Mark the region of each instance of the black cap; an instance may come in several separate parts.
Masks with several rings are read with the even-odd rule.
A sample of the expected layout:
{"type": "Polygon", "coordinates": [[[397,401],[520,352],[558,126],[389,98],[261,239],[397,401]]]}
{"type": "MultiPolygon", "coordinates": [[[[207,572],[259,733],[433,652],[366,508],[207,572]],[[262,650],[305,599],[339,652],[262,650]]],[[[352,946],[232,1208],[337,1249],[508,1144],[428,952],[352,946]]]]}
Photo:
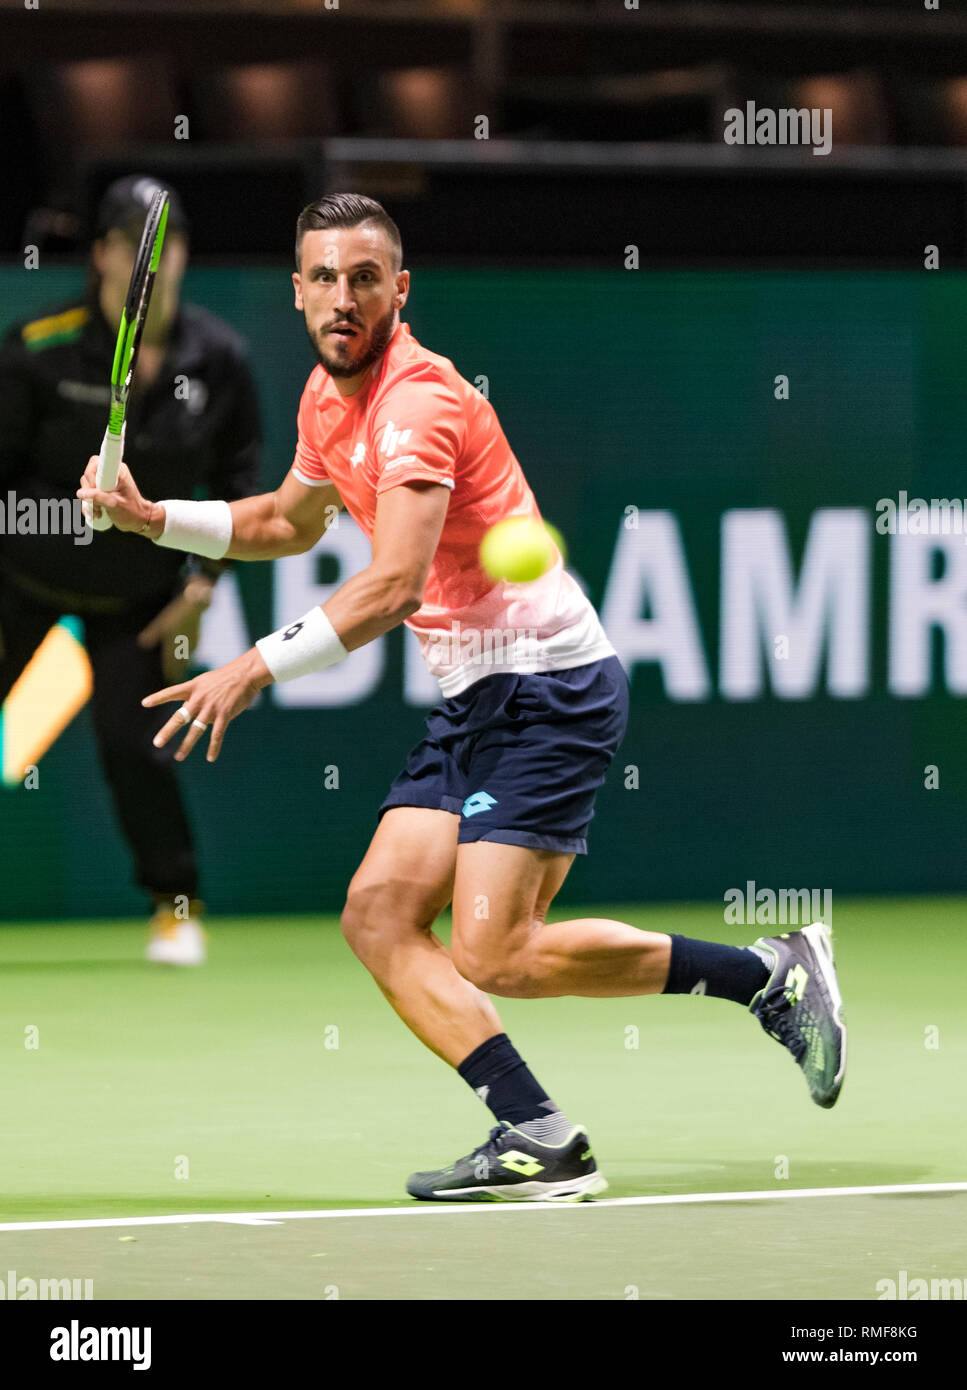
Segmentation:
{"type": "Polygon", "coordinates": [[[103,196],[97,210],[95,237],[103,237],[110,229],[119,229],[132,235],[135,239],[139,236],[152,200],[160,188],[169,194],[168,229],[185,233],[187,229],[187,222],[182,204],[177,194],[169,185],[151,176],[135,174],[117,180],[110,185],[103,196]]]}

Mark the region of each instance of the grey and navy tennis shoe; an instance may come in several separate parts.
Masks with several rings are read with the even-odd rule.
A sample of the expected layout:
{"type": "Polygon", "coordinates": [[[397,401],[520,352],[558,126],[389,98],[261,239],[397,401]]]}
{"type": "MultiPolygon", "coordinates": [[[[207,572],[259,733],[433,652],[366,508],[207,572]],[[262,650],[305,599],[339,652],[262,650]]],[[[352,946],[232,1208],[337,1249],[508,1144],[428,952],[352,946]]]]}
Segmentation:
{"type": "Polygon", "coordinates": [[[539,1201],[574,1202],[589,1198],[605,1190],[608,1184],[597,1168],[585,1129],[576,1125],[560,1145],[541,1144],[503,1120],[491,1130],[487,1140],[476,1149],[447,1168],[411,1174],[407,1184],[408,1194],[422,1200],[455,1201],[539,1201]]]}
{"type": "Polygon", "coordinates": [[[820,922],[791,933],[757,939],[755,947],[771,954],[775,964],[766,985],[753,998],[749,1007],[766,1032],[789,1050],[804,1073],[813,1102],[826,1109],[834,1106],[843,1084],[846,1061],[846,1030],[842,1017],[842,1001],[834,966],[830,928],[820,922]]]}

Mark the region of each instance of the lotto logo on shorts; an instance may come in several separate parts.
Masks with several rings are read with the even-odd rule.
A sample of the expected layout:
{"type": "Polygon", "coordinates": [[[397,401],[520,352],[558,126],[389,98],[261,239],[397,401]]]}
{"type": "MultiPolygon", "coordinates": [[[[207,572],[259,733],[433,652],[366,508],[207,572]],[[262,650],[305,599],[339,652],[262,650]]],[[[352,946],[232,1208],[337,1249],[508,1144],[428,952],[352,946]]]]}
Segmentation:
{"type": "Polygon", "coordinates": [[[462,812],[464,817],[469,817],[479,812],[484,811],[497,804],[497,800],[485,791],[479,791],[467,798],[463,805],[462,812]]]}

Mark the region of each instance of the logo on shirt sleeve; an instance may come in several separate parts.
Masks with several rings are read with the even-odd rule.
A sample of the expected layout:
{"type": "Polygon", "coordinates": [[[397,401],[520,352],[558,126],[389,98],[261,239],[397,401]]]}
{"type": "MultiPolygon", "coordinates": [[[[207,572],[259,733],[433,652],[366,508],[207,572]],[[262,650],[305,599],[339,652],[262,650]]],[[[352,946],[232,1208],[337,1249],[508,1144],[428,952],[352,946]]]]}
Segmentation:
{"type": "Polygon", "coordinates": [[[405,445],[412,435],[412,429],[395,429],[393,421],[388,421],[384,429],[380,448],[387,458],[392,458],[398,447],[405,445]]]}

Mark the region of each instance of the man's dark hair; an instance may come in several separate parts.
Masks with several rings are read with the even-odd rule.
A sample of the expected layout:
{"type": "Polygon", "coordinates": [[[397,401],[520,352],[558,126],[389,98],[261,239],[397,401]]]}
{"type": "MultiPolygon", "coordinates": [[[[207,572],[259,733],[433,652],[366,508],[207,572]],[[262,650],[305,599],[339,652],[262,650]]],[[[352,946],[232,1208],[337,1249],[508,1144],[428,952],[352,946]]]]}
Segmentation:
{"type": "Polygon", "coordinates": [[[295,251],[296,270],[301,272],[301,247],[305,232],[330,228],[349,228],[371,223],[384,229],[393,250],[394,271],[402,267],[402,246],[399,228],[380,203],[366,196],[352,193],[338,193],[325,196],[304,207],[297,220],[295,251]]]}

